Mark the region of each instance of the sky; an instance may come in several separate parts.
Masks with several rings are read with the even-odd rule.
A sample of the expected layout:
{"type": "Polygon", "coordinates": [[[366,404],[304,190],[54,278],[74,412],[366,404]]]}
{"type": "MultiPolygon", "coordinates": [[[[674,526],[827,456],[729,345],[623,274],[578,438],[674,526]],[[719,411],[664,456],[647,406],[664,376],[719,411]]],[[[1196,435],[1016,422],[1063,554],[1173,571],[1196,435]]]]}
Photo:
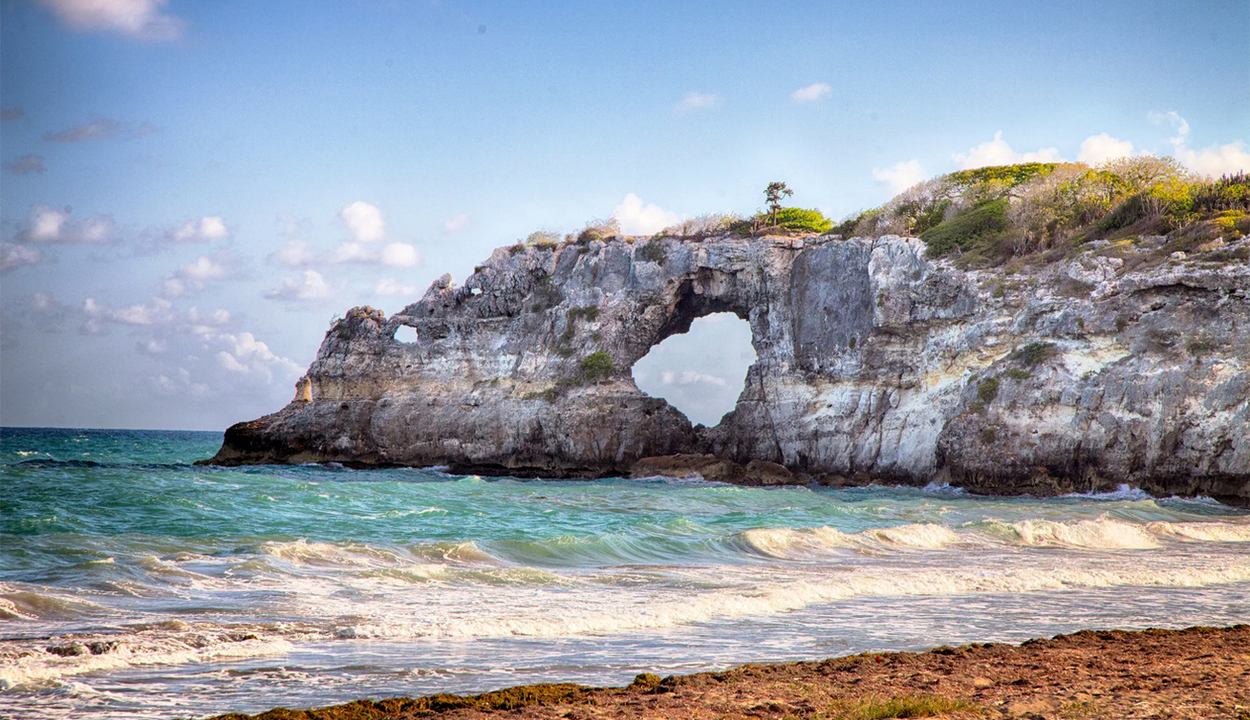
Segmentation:
{"type": "MultiPolygon", "coordinates": [[[[561,2],[138,0],[0,0],[0,425],[217,430],[283,407],[334,317],[366,303],[394,314],[446,271],[460,281],[493,250],[538,230],[575,231],[592,219],[615,216],[628,234],[648,234],[683,218],[713,212],[754,213],[769,181],[787,182],[797,206],[819,208],[835,220],[881,204],[915,181],[961,168],[1037,159],[1097,162],[1127,154],[1173,155],[1197,172],[1216,175],[1250,168],[1250,5],[1246,0],[1058,2],[561,2]]],[[[710,388],[726,378],[674,364],[667,384],[710,388]]]]}

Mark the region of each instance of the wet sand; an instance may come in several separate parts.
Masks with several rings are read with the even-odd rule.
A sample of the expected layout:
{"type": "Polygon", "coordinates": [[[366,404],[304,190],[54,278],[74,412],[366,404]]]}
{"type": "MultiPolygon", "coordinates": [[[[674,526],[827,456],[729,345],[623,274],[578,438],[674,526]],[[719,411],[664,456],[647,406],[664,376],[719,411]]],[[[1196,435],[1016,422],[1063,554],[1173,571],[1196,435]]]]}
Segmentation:
{"type": "Polygon", "coordinates": [[[1086,631],[1018,644],[979,644],[938,648],[922,653],[870,653],[816,662],[744,666],[730,670],[664,678],[645,674],[625,688],[589,688],[570,684],[523,686],[475,696],[446,695],[357,702],[314,710],[275,709],[256,716],[234,714],[219,716],[219,720],[388,720],[404,718],[472,719],[503,718],[587,720],[603,718],[709,719],[862,720],[898,717],[1072,719],[1106,719],[1149,718],[1250,720],[1250,624],[1225,628],[1191,628],[1183,630],[1086,631]]]}

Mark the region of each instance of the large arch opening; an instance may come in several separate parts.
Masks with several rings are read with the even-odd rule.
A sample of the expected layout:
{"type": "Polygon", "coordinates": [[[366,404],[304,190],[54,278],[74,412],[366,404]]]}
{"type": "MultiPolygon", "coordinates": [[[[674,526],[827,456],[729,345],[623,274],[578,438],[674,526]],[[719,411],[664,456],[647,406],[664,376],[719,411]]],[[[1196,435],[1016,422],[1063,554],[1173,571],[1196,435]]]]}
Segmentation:
{"type": "Polygon", "coordinates": [[[694,319],[685,333],[674,334],[655,346],[632,367],[633,377],[638,388],[650,396],[664,399],[694,423],[711,427],[718,424],[725,413],[733,409],[743,389],[747,370],[756,360],[750,325],[731,312],[719,312],[694,319]]]}

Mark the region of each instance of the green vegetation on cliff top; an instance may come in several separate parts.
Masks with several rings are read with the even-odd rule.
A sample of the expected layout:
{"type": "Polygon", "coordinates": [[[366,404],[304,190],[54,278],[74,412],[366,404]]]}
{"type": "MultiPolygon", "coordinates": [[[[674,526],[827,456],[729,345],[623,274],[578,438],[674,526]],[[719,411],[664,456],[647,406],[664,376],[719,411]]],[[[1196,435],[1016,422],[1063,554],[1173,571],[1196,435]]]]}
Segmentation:
{"type": "MultiPolygon", "coordinates": [[[[780,199],[790,193],[784,183],[771,183],[765,193],[768,207],[748,218],[729,213],[709,214],[687,219],[656,234],[640,250],[641,258],[663,264],[666,258],[660,237],[695,239],[728,234],[743,236],[837,234],[846,237],[918,236],[926,243],[930,258],[949,257],[964,267],[1005,266],[1009,271],[1032,258],[1048,261],[1064,258],[1096,241],[1111,254],[1138,251],[1144,239],[1154,260],[1165,259],[1176,251],[1206,250],[1210,260],[1250,261],[1250,245],[1219,251],[1221,243],[1250,235],[1250,176],[1244,173],[1212,180],[1196,176],[1171,157],[1139,156],[1117,159],[1094,167],[1081,163],[1029,163],[978,168],[941,175],[911,187],[881,207],[859,213],[836,226],[817,209],[780,207],[780,199]]],[[[621,236],[616,219],[590,221],[579,233],[563,235],[563,244],[576,243],[584,253],[591,243],[621,236]]],[[[562,243],[560,234],[540,230],[512,248],[515,253],[528,245],[551,248],[562,243]]]]}

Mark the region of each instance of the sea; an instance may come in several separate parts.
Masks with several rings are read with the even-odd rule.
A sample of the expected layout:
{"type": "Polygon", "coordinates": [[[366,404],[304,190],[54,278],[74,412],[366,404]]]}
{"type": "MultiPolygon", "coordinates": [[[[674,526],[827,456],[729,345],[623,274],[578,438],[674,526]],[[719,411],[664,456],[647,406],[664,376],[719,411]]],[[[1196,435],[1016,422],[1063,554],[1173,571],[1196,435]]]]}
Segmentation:
{"type": "Polygon", "coordinates": [[[0,718],[184,718],[445,692],[472,693],[542,681],[622,686],[641,673],[678,674],[737,666],[974,642],[1012,642],[1086,629],[1172,627],[1250,623],[1250,512],[1205,498],[1153,498],[1137,490],[1050,498],[974,496],[948,487],[744,487],[664,477],[578,481],[463,476],[437,468],[358,470],[329,465],[224,468],[192,465],[219,449],[221,432],[0,429],[0,718]]]}

